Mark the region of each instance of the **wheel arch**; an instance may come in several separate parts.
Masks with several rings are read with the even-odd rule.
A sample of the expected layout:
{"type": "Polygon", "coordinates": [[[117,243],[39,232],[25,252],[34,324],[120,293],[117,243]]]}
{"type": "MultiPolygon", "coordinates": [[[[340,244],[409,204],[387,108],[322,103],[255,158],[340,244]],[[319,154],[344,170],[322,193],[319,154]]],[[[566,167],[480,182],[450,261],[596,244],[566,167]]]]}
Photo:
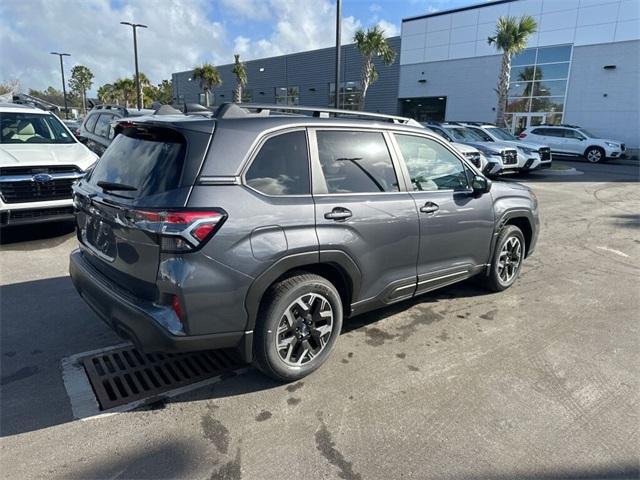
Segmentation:
{"type": "Polygon", "coordinates": [[[496,225],[492,241],[491,254],[490,259],[493,259],[498,236],[501,230],[507,225],[513,225],[519,228],[522,232],[525,238],[525,258],[529,255],[534,234],[534,226],[535,222],[532,214],[529,210],[523,209],[514,209],[503,213],[496,225]]]}
{"type": "Polygon", "coordinates": [[[603,154],[603,159],[606,158],[606,152],[605,148],[599,145],[594,144],[585,148],[584,153],[583,151],[583,155],[586,159],[587,153],[588,151],[592,149],[596,149],[600,150],[603,154]]]}
{"type": "Polygon", "coordinates": [[[361,273],[355,262],[344,252],[336,250],[334,251],[310,252],[291,255],[281,258],[256,278],[249,288],[245,302],[245,306],[248,316],[246,330],[250,331],[254,329],[259,311],[265,294],[272,285],[295,272],[314,273],[327,279],[336,287],[342,299],[345,316],[349,314],[351,304],[357,297],[360,288],[361,278],[361,273]]]}

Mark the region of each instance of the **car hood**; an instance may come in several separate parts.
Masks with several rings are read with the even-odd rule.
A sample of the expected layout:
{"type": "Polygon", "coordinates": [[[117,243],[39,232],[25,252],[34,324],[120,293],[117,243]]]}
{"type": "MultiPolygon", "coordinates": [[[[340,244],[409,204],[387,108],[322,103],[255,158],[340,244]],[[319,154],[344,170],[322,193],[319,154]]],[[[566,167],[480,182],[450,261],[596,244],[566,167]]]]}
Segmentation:
{"type": "Polygon", "coordinates": [[[477,149],[470,145],[461,143],[454,142],[450,144],[458,151],[462,153],[480,153],[477,149]]]}
{"type": "Polygon", "coordinates": [[[467,145],[471,146],[481,151],[485,150],[489,150],[494,152],[498,154],[504,150],[509,149],[513,150],[514,146],[501,142],[463,142],[467,145]]]}
{"type": "Polygon", "coordinates": [[[37,166],[60,165],[75,165],[84,171],[97,160],[97,156],[81,143],[73,143],[71,144],[0,144],[0,166],[4,167],[17,166],[37,166]]]}
{"type": "Polygon", "coordinates": [[[548,145],[530,142],[514,140],[515,141],[502,141],[502,144],[503,143],[514,146],[515,147],[522,147],[531,149],[535,150],[539,150],[541,148],[549,148],[549,146],[548,145]]]}

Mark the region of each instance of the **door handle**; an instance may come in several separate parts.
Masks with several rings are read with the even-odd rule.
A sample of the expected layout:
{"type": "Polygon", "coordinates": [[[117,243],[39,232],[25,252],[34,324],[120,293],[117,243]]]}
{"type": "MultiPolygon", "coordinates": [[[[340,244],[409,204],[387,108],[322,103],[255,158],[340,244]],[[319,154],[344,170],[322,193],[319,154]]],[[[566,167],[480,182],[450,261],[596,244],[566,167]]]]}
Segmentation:
{"type": "Polygon", "coordinates": [[[335,207],[332,211],[324,214],[325,219],[335,220],[337,221],[344,220],[352,216],[352,212],[346,208],[340,207],[335,207]]]}
{"type": "Polygon", "coordinates": [[[424,203],[426,204],[420,208],[420,211],[427,214],[434,213],[439,210],[439,206],[435,203],[429,201],[429,202],[424,203]]]}

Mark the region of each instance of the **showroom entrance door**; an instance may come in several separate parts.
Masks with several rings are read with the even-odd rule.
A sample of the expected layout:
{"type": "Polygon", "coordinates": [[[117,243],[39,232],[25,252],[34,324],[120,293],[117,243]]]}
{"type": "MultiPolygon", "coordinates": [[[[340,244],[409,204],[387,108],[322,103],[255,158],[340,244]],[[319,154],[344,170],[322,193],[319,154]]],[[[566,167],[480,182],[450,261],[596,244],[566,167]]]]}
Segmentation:
{"type": "Polygon", "coordinates": [[[542,113],[515,113],[511,115],[513,115],[511,128],[513,134],[517,135],[523,131],[527,127],[542,125],[546,123],[546,114],[542,113]]]}

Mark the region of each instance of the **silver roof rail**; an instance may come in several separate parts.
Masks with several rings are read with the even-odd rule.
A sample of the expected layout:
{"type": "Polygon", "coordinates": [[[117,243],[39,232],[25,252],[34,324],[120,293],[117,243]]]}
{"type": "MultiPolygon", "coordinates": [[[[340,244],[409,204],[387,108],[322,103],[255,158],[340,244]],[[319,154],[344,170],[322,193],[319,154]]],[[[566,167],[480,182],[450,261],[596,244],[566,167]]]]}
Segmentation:
{"type": "Polygon", "coordinates": [[[378,120],[407,125],[421,127],[421,125],[415,120],[410,118],[392,115],[359,111],[320,107],[312,107],[293,105],[259,104],[249,103],[237,104],[229,102],[221,105],[216,113],[216,118],[238,118],[246,116],[267,116],[274,112],[292,113],[305,112],[319,118],[342,117],[348,117],[378,120]],[[255,113],[250,112],[252,109],[255,113]]]}

